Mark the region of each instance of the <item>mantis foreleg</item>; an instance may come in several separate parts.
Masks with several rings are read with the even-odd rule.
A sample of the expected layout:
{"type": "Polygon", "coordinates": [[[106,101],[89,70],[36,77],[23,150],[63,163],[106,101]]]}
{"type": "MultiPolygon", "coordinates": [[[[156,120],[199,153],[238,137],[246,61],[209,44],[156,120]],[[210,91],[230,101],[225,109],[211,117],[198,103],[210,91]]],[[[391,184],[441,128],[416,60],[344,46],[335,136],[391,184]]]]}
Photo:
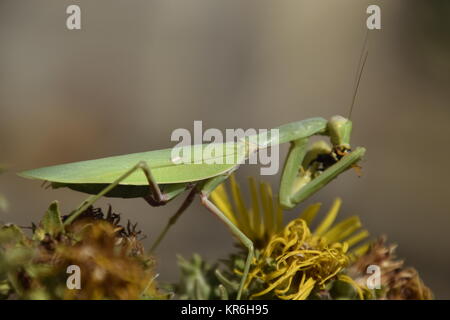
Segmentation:
{"type": "Polygon", "coordinates": [[[318,172],[314,167],[304,166],[304,161],[305,157],[313,153],[320,153],[320,151],[312,149],[306,152],[307,139],[303,138],[292,142],[291,146],[282,175],[280,187],[280,204],[284,207],[290,209],[310,196],[322,188],[341,173],[355,165],[361,159],[365,152],[365,148],[357,148],[344,156],[335,163],[322,172],[318,172]]]}
{"type": "Polygon", "coordinates": [[[309,182],[310,178],[302,173],[302,163],[306,153],[306,149],[308,142],[308,138],[303,138],[292,142],[288,154],[283,170],[280,186],[279,199],[281,205],[287,208],[291,208],[296,205],[292,202],[292,195],[296,193],[296,191],[301,189],[303,185],[309,182]]]}

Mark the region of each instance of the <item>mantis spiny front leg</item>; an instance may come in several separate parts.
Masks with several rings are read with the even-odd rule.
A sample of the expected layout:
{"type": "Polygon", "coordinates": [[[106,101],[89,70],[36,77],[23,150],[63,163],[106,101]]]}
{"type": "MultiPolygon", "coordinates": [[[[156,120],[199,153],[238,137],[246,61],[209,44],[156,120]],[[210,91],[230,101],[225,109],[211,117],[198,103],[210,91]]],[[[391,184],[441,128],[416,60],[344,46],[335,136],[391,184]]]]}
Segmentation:
{"type": "Polygon", "coordinates": [[[281,205],[287,209],[291,209],[319,190],[340,174],[350,168],[355,166],[365,153],[365,149],[360,147],[351,152],[349,140],[352,126],[351,121],[342,117],[336,116],[331,119],[327,124],[327,132],[334,147],[328,146],[323,140],[316,143],[308,150],[308,138],[303,138],[292,141],[291,145],[283,171],[280,185],[279,200],[281,205]]]}

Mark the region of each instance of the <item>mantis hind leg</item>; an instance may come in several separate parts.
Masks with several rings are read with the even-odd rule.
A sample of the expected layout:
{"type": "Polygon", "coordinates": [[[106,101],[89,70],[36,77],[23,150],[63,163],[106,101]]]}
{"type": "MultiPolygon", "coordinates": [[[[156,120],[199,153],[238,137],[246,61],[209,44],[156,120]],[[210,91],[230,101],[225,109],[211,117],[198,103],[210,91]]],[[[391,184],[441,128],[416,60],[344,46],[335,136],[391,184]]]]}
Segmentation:
{"type": "Polygon", "coordinates": [[[160,205],[165,204],[169,200],[167,196],[162,192],[153,176],[149,167],[145,161],[141,161],[127,171],[113,182],[104,188],[102,191],[95,195],[89,197],[79,205],[77,209],[73,211],[65,221],[64,224],[67,225],[74,221],[79,215],[92,205],[99,199],[105,195],[119,185],[122,181],[135,172],[139,170],[143,171],[149,183],[150,192],[151,196],[149,199],[154,203],[160,205]]]}
{"type": "Polygon", "coordinates": [[[169,220],[167,224],[163,230],[161,232],[152,245],[150,249],[150,253],[154,252],[169,230],[177,221],[179,218],[192,203],[194,199],[197,192],[197,190],[195,186],[190,192],[180,207],[176,212],[169,220]]]}

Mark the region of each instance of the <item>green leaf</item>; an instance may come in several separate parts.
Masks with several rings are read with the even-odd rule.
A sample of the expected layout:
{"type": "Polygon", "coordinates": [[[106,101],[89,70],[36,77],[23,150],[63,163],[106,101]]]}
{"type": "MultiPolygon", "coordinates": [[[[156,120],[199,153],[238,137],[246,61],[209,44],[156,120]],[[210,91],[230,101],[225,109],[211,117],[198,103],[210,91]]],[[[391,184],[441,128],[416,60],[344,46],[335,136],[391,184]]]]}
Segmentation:
{"type": "Polygon", "coordinates": [[[9,296],[12,290],[10,285],[6,279],[2,279],[4,280],[0,280],[0,300],[7,299],[9,296]]]}
{"type": "Polygon", "coordinates": [[[17,225],[11,224],[6,225],[0,226],[0,246],[5,246],[8,244],[24,243],[26,241],[26,237],[22,230],[17,225]]]}
{"type": "Polygon", "coordinates": [[[41,228],[48,234],[52,236],[54,236],[64,231],[64,227],[62,221],[59,208],[59,205],[58,201],[53,201],[55,202],[52,202],[45,214],[40,224],[41,228]]]}
{"type": "Polygon", "coordinates": [[[335,280],[332,285],[330,292],[330,294],[333,299],[340,300],[344,300],[348,299],[353,300],[358,298],[357,293],[354,287],[350,284],[346,282],[339,280],[335,280]]]}
{"type": "Polygon", "coordinates": [[[223,298],[223,294],[218,287],[220,283],[215,275],[215,270],[217,269],[217,265],[210,265],[204,261],[200,255],[194,253],[192,259],[188,260],[178,255],[178,264],[180,269],[181,275],[179,283],[175,285],[175,291],[180,299],[190,299],[199,300],[218,299],[223,298]]]}

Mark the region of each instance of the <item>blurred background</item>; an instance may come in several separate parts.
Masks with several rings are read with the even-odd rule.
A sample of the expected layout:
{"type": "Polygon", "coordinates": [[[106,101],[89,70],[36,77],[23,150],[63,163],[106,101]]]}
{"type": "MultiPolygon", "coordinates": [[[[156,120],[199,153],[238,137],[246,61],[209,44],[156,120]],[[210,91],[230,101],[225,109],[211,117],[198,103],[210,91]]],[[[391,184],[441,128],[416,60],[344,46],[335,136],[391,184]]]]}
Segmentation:
{"type": "MultiPolygon", "coordinates": [[[[22,179],[14,174],[20,170],[61,163],[170,147],[170,133],[177,128],[192,129],[194,120],[204,120],[203,128],[268,128],[313,116],[348,115],[356,70],[365,34],[366,7],[377,3],[382,9],[382,30],[369,33],[369,54],[352,117],[354,124],[352,144],[368,148],[361,179],[350,170],[286,216],[294,217],[309,203],[321,201],[327,208],[338,195],[344,200],[341,218],[357,214],[374,237],[383,234],[399,245],[398,254],[416,269],[439,298],[450,299],[450,226],[449,193],[450,176],[448,166],[450,125],[450,2],[446,0],[363,1],[359,0],[279,0],[219,1],[197,0],[99,0],[95,1],[29,0],[0,0],[0,162],[8,165],[9,172],[1,176],[0,191],[10,202],[9,211],[0,213],[0,221],[26,225],[38,221],[52,200],[59,199],[66,214],[86,196],[69,190],[46,190],[40,187],[40,182],[22,179]],[[82,31],[66,30],[66,7],[77,3],[82,9],[82,31]]],[[[233,243],[226,228],[196,203],[170,232],[158,253],[160,279],[174,281],[178,276],[176,252],[186,256],[198,251],[211,261],[229,254],[233,243]]],[[[182,201],[181,197],[163,208],[151,208],[142,200],[103,199],[100,203],[105,208],[110,202],[123,219],[137,222],[147,237],[148,245],[182,201]]],[[[260,174],[256,166],[244,166],[238,173],[238,179],[246,184],[246,176],[260,174]]],[[[279,176],[264,176],[277,189],[279,176]]]]}

